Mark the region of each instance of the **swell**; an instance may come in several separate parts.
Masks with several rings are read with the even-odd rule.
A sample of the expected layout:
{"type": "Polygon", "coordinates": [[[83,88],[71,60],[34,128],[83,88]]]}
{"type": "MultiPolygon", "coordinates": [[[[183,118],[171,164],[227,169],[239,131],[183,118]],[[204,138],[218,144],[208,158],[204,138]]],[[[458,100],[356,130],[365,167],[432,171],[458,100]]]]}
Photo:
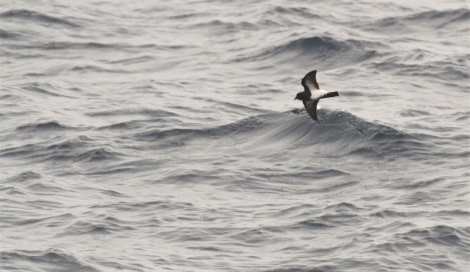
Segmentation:
{"type": "Polygon", "coordinates": [[[43,14],[38,12],[25,9],[16,9],[12,10],[0,13],[0,18],[13,19],[19,19],[17,20],[36,22],[51,24],[64,26],[76,28],[80,27],[80,25],[65,19],[51,16],[43,14]]]}
{"type": "Polygon", "coordinates": [[[313,37],[296,38],[285,43],[266,48],[247,56],[240,56],[236,59],[239,61],[256,62],[266,60],[271,62],[282,63],[286,61],[298,63],[318,63],[319,68],[339,66],[344,66],[344,64],[353,64],[363,62],[377,57],[383,55],[378,51],[386,46],[376,42],[368,42],[354,39],[340,40],[327,36],[315,36],[313,37]]]}
{"type": "Polygon", "coordinates": [[[156,142],[163,145],[189,144],[194,141],[210,139],[223,145],[236,143],[247,150],[255,151],[266,150],[279,150],[279,146],[288,147],[296,147],[311,146],[335,156],[349,155],[379,158],[399,156],[409,157],[428,156],[430,152],[434,152],[435,145],[433,142],[440,140],[438,138],[430,135],[409,133],[389,126],[364,120],[347,112],[320,109],[318,113],[320,121],[315,123],[303,110],[296,110],[288,112],[264,114],[250,117],[237,122],[221,126],[201,129],[186,129],[182,128],[162,130],[152,130],[135,134],[136,140],[156,142]]]}
{"type": "Polygon", "coordinates": [[[5,30],[1,29],[0,30],[0,39],[13,39],[18,37],[19,35],[10,31],[5,30]]]}
{"type": "Polygon", "coordinates": [[[168,45],[146,44],[139,44],[135,45],[127,43],[104,43],[93,41],[74,42],[64,41],[51,41],[53,42],[48,42],[29,44],[16,44],[15,47],[17,49],[29,49],[52,50],[111,50],[121,50],[126,52],[130,52],[136,50],[140,52],[144,50],[152,49],[165,51],[165,52],[174,50],[175,51],[186,50],[193,47],[190,45],[168,45]]]}
{"type": "MultiPolygon", "coordinates": [[[[378,33],[387,37],[397,37],[388,41],[392,44],[402,44],[400,43],[415,44],[421,42],[427,44],[431,44],[436,43],[445,48],[449,46],[460,46],[462,41],[461,37],[466,37],[469,29],[468,26],[470,22],[470,10],[465,8],[460,9],[448,10],[439,11],[435,10],[420,12],[399,16],[393,16],[370,22],[366,25],[358,25],[356,26],[367,31],[378,33]]],[[[431,80],[440,79],[442,83],[450,87],[455,87],[455,83],[459,81],[467,81],[469,77],[467,61],[469,57],[468,50],[456,50],[451,53],[440,50],[443,54],[441,58],[436,58],[436,52],[434,52],[432,47],[426,46],[413,48],[389,54],[385,59],[374,60],[368,64],[368,68],[388,73],[392,73],[403,76],[409,76],[415,78],[427,78],[431,80]]]]}
{"type": "Polygon", "coordinates": [[[38,269],[42,271],[100,271],[93,267],[64,252],[57,250],[34,251],[30,250],[16,250],[14,251],[4,251],[0,252],[0,256],[2,263],[6,264],[6,270],[9,266],[11,270],[27,271],[37,271],[38,269]]]}
{"type": "Polygon", "coordinates": [[[392,240],[381,245],[377,245],[378,250],[386,247],[393,252],[399,252],[409,247],[426,245],[443,246],[456,246],[459,248],[468,248],[470,244],[468,239],[470,234],[470,228],[462,228],[443,225],[437,225],[432,227],[422,228],[416,228],[407,232],[395,234],[392,240]]]}
{"type": "Polygon", "coordinates": [[[18,132],[44,132],[57,131],[69,129],[69,127],[67,127],[55,121],[48,121],[50,122],[37,123],[33,123],[21,125],[16,128],[17,133],[18,132]]]}
{"type": "MultiPolygon", "coordinates": [[[[460,59],[441,61],[424,62],[422,59],[424,55],[420,50],[411,50],[406,57],[398,57],[390,59],[386,62],[373,62],[368,65],[369,67],[380,71],[389,73],[392,72],[398,75],[422,78],[439,79],[443,81],[445,85],[453,86],[455,82],[468,80],[470,76],[469,75],[467,66],[461,63],[460,59]],[[406,63],[411,59],[415,63],[406,63]]],[[[457,58],[465,59],[469,56],[458,56],[457,58]]]]}
{"type": "Polygon", "coordinates": [[[33,94],[47,97],[48,96],[59,97],[72,98],[73,96],[66,95],[63,89],[56,85],[51,84],[49,83],[31,82],[20,86],[21,89],[32,93],[33,94]]]}
{"type": "Polygon", "coordinates": [[[371,24],[370,30],[383,31],[398,31],[402,32],[405,29],[411,30],[419,26],[431,29],[453,28],[468,25],[470,18],[470,9],[456,9],[454,10],[450,10],[440,11],[434,10],[416,13],[408,15],[402,16],[388,17],[380,20],[375,24],[371,24]]]}
{"type": "MultiPolygon", "coordinates": [[[[344,111],[337,111],[325,109],[319,109],[318,114],[320,122],[313,122],[304,110],[296,110],[285,112],[275,112],[248,117],[239,121],[219,126],[203,128],[175,128],[151,129],[124,136],[128,140],[133,140],[152,144],[160,147],[178,147],[204,141],[205,145],[222,146],[236,145],[246,152],[257,152],[261,154],[278,153],[286,149],[296,148],[301,152],[311,150],[324,155],[336,157],[348,155],[368,158],[393,160],[397,158],[426,158],[433,154],[440,157],[463,156],[452,149],[444,150],[440,147],[443,142],[448,142],[454,140],[426,134],[409,133],[403,130],[375,122],[370,122],[344,111]]],[[[27,135],[34,133],[64,132],[59,135],[50,142],[42,142],[11,147],[0,150],[0,156],[9,158],[20,157],[35,161],[82,162],[115,161],[126,155],[119,146],[115,146],[111,143],[102,144],[95,139],[84,136],[66,138],[66,132],[78,129],[65,126],[55,121],[21,125],[16,128],[16,133],[27,135]]]]}
{"type": "Polygon", "coordinates": [[[262,120],[262,117],[250,117],[234,123],[229,124],[216,127],[199,129],[191,129],[179,128],[164,130],[152,130],[136,134],[135,136],[138,140],[142,140],[146,141],[151,140],[164,140],[167,138],[196,138],[217,137],[228,136],[232,134],[246,133],[252,130],[260,128],[268,124],[267,122],[262,120]]]}
{"type": "MultiPolygon", "coordinates": [[[[73,162],[92,162],[114,160],[118,160],[123,154],[116,148],[109,144],[101,145],[93,139],[85,136],[76,137],[64,140],[57,140],[53,143],[48,142],[40,143],[28,144],[2,149],[0,151],[0,157],[11,158],[17,158],[28,159],[34,162],[41,162],[48,161],[56,163],[73,162]]],[[[54,122],[50,124],[44,124],[46,130],[51,130],[62,129],[62,127],[57,127],[54,122]]],[[[32,129],[38,129],[38,126],[33,126],[32,129]]],[[[24,129],[29,130],[29,128],[24,129]]]]}

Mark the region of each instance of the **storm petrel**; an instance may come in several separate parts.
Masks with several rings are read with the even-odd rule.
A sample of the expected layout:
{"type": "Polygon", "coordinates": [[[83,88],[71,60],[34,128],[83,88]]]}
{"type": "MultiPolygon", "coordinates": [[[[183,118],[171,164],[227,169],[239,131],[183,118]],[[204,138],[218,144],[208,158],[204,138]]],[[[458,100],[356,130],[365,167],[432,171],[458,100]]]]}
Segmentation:
{"type": "Polygon", "coordinates": [[[317,120],[317,105],[320,99],[331,97],[339,96],[338,92],[334,91],[335,92],[330,92],[320,89],[319,85],[316,80],[316,76],[317,70],[313,70],[305,75],[301,82],[304,88],[304,92],[299,92],[294,99],[302,100],[305,108],[313,120],[317,120]]]}

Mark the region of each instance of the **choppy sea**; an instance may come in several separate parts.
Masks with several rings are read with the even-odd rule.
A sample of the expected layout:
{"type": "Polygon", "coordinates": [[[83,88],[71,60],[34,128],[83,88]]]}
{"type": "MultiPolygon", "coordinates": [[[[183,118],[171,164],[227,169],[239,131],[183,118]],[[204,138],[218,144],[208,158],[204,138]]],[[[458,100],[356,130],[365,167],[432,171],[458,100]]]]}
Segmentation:
{"type": "Polygon", "coordinates": [[[470,95],[469,80],[470,10],[469,1],[350,0],[320,1],[254,0],[124,1],[96,0],[76,1],[0,1],[0,271],[266,271],[277,272],[336,271],[470,271],[470,95]],[[315,68],[321,89],[340,92],[340,96],[319,102],[319,122],[312,121],[294,94],[303,90],[300,78],[315,68]]]}

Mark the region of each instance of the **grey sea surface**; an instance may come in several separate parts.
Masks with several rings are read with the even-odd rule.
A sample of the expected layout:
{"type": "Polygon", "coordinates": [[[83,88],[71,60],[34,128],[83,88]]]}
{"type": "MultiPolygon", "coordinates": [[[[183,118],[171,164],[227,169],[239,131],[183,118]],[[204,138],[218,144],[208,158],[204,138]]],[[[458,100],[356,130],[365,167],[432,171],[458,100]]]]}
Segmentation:
{"type": "Polygon", "coordinates": [[[268,271],[275,272],[338,271],[470,271],[470,204],[469,189],[470,144],[469,45],[470,11],[468,1],[341,0],[335,1],[278,0],[206,1],[105,1],[21,1],[0,1],[0,271],[268,271]],[[321,89],[340,92],[340,96],[320,101],[319,122],[313,122],[294,95],[302,90],[300,78],[315,68],[321,89]]]}

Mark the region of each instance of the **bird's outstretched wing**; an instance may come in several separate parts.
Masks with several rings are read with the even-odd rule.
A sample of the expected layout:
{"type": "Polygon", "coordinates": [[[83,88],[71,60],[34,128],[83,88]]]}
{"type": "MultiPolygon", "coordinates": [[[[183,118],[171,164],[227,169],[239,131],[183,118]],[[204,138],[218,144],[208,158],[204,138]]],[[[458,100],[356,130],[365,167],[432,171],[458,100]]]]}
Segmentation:
{"type": "Polygon", "coordinates": [[[301,82],[304,88],[304,90],[310,93],[311,93],[312,90],[320,90],[319,85],[316,80],[316,76],[317,70],[313,70],[305,75],[301,82]]]}
{"type": "Polygon", "coordinates": [[[309,100],[307,101],[303,101],[304,106],[307,111],[313,120],[317,121],[317,108],[318,100],[309,100]]]}

